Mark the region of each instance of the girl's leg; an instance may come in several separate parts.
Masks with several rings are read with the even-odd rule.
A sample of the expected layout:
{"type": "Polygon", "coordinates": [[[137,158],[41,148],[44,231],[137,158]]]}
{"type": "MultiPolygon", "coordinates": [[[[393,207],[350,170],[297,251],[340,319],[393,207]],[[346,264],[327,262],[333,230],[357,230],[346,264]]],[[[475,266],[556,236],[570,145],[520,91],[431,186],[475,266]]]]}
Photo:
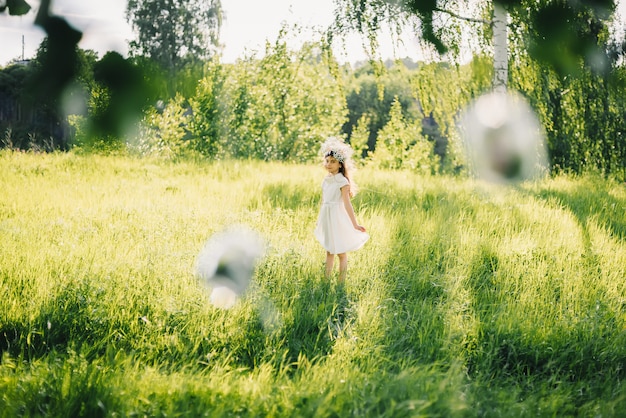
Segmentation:
{"type": "Polygon", "coordinates": [[[347,271],[347,263],[348,265],[347,253],[343,253],[338,255],[339,259],[339,276],[338,281],[342,283],[345,279],[347,271]]]}
{"type": "Polygon", "coordinates": [[[326,254],[326,278],[330,278],[331,277],[334,264],[335,255],[328,252],[326,254]]]}

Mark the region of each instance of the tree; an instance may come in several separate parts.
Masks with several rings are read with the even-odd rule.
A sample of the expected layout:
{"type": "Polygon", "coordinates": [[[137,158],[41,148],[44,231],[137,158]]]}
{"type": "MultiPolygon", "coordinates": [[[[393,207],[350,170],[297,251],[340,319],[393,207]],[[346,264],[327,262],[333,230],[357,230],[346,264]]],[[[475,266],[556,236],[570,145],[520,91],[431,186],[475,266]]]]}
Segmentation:
{"type": "Polygon", "coordinates": [[[505,91],[508,79],[508,33],[507,26],[508,14],[502,4],[494,3],[493,8],[493,18],[492,23],[493,33],[494,69],[493,88],[497,91],[505,91]]]}
{"type": "MultiPolygon", "coordinates": [[[[315,158],[321,142],[330,135],[338,135],[347,113],[341,78],[334,78],[328,68],[335,66],[334,58],[320,54],[321,46],[314,44],[306,44],[298,51],[290,51],[284,39],[286,32],[282,31],[274,43],[267,43],[265,56],[259,60],[253,59],[241,62],[234,79],[236,83],[229,108],[233,114],[227,118],[229,125],[229,143],[245,144],[246,154],[267,160],[274,159],[303,162],[315,158]]],[[[238,147],[239,153],[245,150],[238,147]]]]}
{"type": "MultiPolygon", "coordinates": [[[[494,22],[502,22],[506,13],[510,15],[510,23],[522,39],[531,57],[538,61],[549,65],[562,75],[577,73],[583,62],[586,67],[601,72],[604,68],[607,40],[604,35],[607,21],[615,9],[615,0],[581,0],[574,2],[559,0],[501,0],[483,3],[483,12],[488,18],[464,16],[458,10],[471,10],[471,5],[477,3],[470,0],[336,0],[338,14],[335,25],[331,32],[341,34],[355,29],[368,36],[374,47],[382,22],[388,22],[397,30],[409,24],[421,31],[423,39],[442,55],[448,52],[458,53],[460,42],[459,22],[486,24],[483,30],[487,33],[502,33],[503,24],[493,28],[494,22]]],[[[502,66],[497,73],[499,78],[502,74],[502,66]]]]}
{"type": "Polygon", "coordinates": [[[136,32],[137,39],[129,43],[132,54],[150,57],[168,71],[174,72],[179,69],[190,60],[202,60],[210,57],[218,44],[222,20],[221,0],[129,0],[127,5],[126,16],[136,32]]]}
{"type": "Polygon", "coordinates": [[[378,132],[386,125],[390,117],[390,111],[394,101],[398,101],[404,118],[413,121],[422,117],[418,102],[415,100],[410,83],[410,72],[403,63],[398,62],[388,68],[384,74],[377,75],[374,67],[369,63],[354,71],[353,77],[346,77],[349,81],[347,86],[346,99],[348,110],[348,119],[342,129],[348,138],[352,138],[353,131],[358,122],[362,121],[362,116],[367,116],[369,135],[366,146],[370,150],[375,150],[378,132]]]}
{"type": "Polygon", "coordinates": [[[329,68],[336,66],[333,57],[320,53],[323,47],[318,44],[306,44],[298,51],[290,51],[284,38],[286,33],[282,31],[274,43],[267,42],[264,56],[260,59],[249,57],[234,64],[221,64],[214,59],[207,65],[204,78],[200,80],[195,96],[189,98],[190,114],[189,129],[193,148],[200,153],[213,158],[250,158],[299,162],[310,161],[317,157],[319,146],[328,136],[339,136],[347,113],[342,78],[333,76],[329,68]]]}
{"type": "Polygon", "coordinates": [[[430,174],[435,173],[439,164],[435,155],[433,145],[421,134],[422,128],[420,121],[407,121],[403,116],[401,103],[396,99],[393,103],[389,113],[389,122],[379,131],[376,149],[369,157],[373,164],[380,167],[390,169],[409,169],[424,174],[430,174]]]}

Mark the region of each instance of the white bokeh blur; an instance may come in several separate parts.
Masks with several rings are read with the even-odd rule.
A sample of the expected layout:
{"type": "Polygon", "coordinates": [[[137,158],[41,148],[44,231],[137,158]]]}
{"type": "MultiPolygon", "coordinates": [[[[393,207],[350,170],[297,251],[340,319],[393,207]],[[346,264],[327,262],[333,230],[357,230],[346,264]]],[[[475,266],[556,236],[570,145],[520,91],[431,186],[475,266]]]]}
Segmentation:
{"type": "Polygon", "coordinates": [[[480,97],[468,106],[461,120],[461,135],[464,141],[468,159],[472,172],[479,178],[490,182],[502,184],[516,184],[526,181],[540,179],[548,173],[548,161],[544,133],[536,115],[526,99],[517,93],[493,91],[480,97]]]}
{"type": "Polygon", "coordinates": [[[237,301],[248,289],[257,263],[265,252],[265,244],[261,236],[251,229],[239,225],[217,233],[208,239],[198,256],[196,267],[196,273],[199,279],[211,291],[210,301],[214,306],[225,309],[233,307],[237,301]]]}

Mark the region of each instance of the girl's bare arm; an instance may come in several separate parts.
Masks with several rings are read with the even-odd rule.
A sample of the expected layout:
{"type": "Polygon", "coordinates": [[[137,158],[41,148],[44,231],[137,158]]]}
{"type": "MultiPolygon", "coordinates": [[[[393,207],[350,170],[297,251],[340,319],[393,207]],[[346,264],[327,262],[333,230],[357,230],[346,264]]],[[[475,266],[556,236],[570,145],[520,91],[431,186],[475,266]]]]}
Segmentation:
{"type": "Polygon", "coordinates": [[[349,188],[349,184],[341,188],[342,195],[342,199],[346,210],[350,218],[355,229],[365,232],[365,228],[363,226],[359,225],[356,219],[352,205],[350,199],[349,188]]]}

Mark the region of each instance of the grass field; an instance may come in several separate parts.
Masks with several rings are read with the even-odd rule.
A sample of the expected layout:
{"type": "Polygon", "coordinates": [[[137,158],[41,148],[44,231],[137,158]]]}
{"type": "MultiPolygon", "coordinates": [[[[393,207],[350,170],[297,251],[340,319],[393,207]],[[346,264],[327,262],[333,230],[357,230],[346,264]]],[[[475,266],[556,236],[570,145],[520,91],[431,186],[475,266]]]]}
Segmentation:
{"type": "Polygon", "coordinates": [[[372,236],[366,247],[350,255],[346,288],[324,278],[324,252],[313,236],[323,172],[321,167],[254,162],[168,163],[117,157],[1,152],[0,161],[0,416],[116,416],[431,417],[624,416],[626,409],[626,211],[626,187],[595,177],[559,177],[537,184],[504,189],[448,177],[425,177],[363,168],[355,175],[362,192],[352,200],[359,220],[372,236]],[[197,256],[208,237],[232,224],[244,224],[258,231],[268,242],[268,253],[259,263],[250,292],[231,310],[215,309],[194,273],[197,256]]]}

